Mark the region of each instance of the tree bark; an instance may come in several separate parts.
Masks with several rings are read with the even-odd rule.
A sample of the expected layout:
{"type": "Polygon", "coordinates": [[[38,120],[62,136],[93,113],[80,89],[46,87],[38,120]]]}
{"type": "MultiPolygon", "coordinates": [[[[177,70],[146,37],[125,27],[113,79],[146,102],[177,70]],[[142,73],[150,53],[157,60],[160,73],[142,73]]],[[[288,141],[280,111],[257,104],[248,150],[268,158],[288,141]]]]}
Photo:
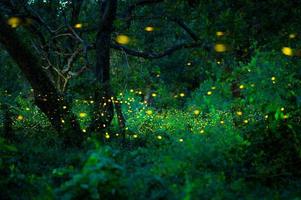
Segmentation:
{"type": "Polygon", "coordinates": [[[64,139],[64,145],[80,145],[83,136],[79,125],[74,116],[71,112],[70,107],[68,103],[64,98],[56,89],[41,66],[41,61],[33,54],[34,50],[30,48],[23,43],[17,33],[10,27],[7,24],[3,17],[0,14],[0,22],[1,26],[0,33],[0,43],[5,47],[7,51],[17,64],[31,85],[34,90],[35,103],[40,109],[48,118],[53,126],[64,139]]]}
{"type": "Polygon", "coordinates": [[[96,48],[96,64],[95,73],[96,77],[95,98],[94,118],[90,128],[93,131],[100,131],[106,128],[110,125],[114,115],[113,98],[110,98],[114,95],[111,89],[110,78],[110,59],[111,37],[113,27],[113,23],[115,19],[116,15],[117,4],[117,0],[105,0],[101,2],[101,15],[97,33],[95,46],[96,48]]]}

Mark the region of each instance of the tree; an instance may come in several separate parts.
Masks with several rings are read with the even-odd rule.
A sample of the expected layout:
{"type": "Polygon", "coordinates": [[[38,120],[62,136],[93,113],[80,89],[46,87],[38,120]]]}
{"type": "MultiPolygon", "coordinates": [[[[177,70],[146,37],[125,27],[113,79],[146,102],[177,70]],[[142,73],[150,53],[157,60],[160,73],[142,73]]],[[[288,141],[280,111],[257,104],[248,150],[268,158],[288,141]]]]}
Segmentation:
{"type": "MultiPolygon", "coordinates": [[[[69,1],[26,1],[16,0],[0,2],[2,28],[0,32],[0,41],[21,69],[35,91],[36,104],[46,115],[58,132],[68,135],[66,141],[72,140],[72,143],[81,143],[75,141],[82,141],[82,136],[79,125],[70,109],[70,104],[66,97],[69,80],[79,77],[87,71],[94,71],[94,81],[91,85],[94,95],[95,104],[92,123],[89,132],[100,132],[111,124],[114,114],[117,114],[122,129],[125,125],[120,105],[114,94],[110,76],[112,51],[120,51],[130,56],[146,59],[159,59],[169,56],[177,51],[187,49],[198,49],[197,56],[205,56],[209,60],[229,56],[233,56],[241,60],[242,49],[250,47],[250,38],[245,39],[243,31],[245,27],[251,27],[251,38],[260,37],[259,42],[263,43],[265,39],[261,37],[258,31],[252,29],[257,23],[249,19],[253,13],[240,13],[239,7],[246,12],[251,8],[258,8],[250,2],[244,3],[239,1],[232,5],[223,1],[216,6],[216,12],[210,12],[213,2],[205,5],[200,1],[187,1],[141,0],[131,1],[103,0],[98,2],[77,0],[69,1]],[[137,31],[137,21],[142,24],[155,23],[155,21],[166,22],[171,29],[160,33],[169,37],[174,33],[173,40],[167,41],[163,38],[161,42],[154,37],[150,40],[155,41],[147,51],[141,48],[141,42],[132,45],[114,40],[116,36],[128,37],[123,33],[137,31]],[[233,50],[228,54],[224,54],[218,50],[218,55],[214,54],[207,56],[208,52],[213,52],[214,43],[232,43],[232,48],[226,48],[233,50]],[[215,31],[219,30],[222,35],[230,35],[230,31],[225,30],[228,26],[233,29],[232,36],[215,38],[215,31]],[[200,19],[213,19],[218,22],[210,26],[200,19]],[[230,22],[234,17],[240,25],[236,27],[230,22]],[[81,21],[89,21],[89,26],[81,21]],[[97,23],[93,23],[95,18],[99,19],[97,23]],[[209,36],[213,29],[214,36],[209,36]],[[21,39],[21,33],[26,36],[21,39]],[[222,10],[226,6],[229,10],[222,10]],[[22,29],[13,30],[21,26],[22,29]],[[236,36],[234,41],[229,40],[236,36]],[[248,24],[243,24],[244,19],[248,24]],[[67,131],[72,127],[73,131],[67,131]],[[170,47],[166,48],[167,43],[170,47]]],[[[272,26],[276,25],[264,15],[263,20],[272,26]]],[[[285,3],[283,9],[291,7],[290,3],[285,3]]],[[[277,24],[278,28],[284,27],[289,21],[283,24],[277,24]]],[[[262,5],[262,7],[272,4],[273,0],[262,5]]],[[[229,71],[228,64],[224,64],[225,71],[229,71]]],[[[281,21],[285,22],[286,16],[280,16],[281,21]]],[[[148,29],[151,33],[154,27],[150,26],[148,29]]],[[[196,81],[194,88],[200,83],[196,81]]]]}
{"type": "Polygon", "coordinates": [[[70,111],[70,107],[68,103],[64,98],[56,89],[41,66],[41,61],[33,54],[33,50],[26,46],[20,39],[16,32],[11,29],[1,15],[0,18],[0,23],[3,24],[3,28],[0,31],[0,41],[5,47],[8,52],[18,65],[31,85],[34,90],[35,103],[46,115],[54,127],[59,133],[64,134],[65,141],[66,145],[70,143],[78,145],[79,137],[81,137],[79,125],[76,120],[74,115],[70,111]]]}
{"type": "MultiPolygon", "coordinates": [[[[63,94],[67,85],[68,79],[83,72],[89,65],[87,53],[88,49],[96,48],[96,56],[95,73],[96,81],[94,86],[95,92],[95,107],[94,118],[90,131],[98,131],[103,129],[110,125],[114,112],[113,105],[114,101],[120,124],[120,127],[124,127],[124,118],[117,100],[113,100],[113,94],[110,83],[110,52],[111,48],[124,51],[131,55],[150,59],[163,57],[171,54],[175,51],[186,48],[193,48],[202,46],[198,42],[178,44],[162,52],[158,53],[137,51],[118,44],[112,41],[112,34],[114,30],[114,21],[116,20],[117,0],[111,1],[100,1],[100,14],[95,43],[89,45],[72,26],[78,21],[83,1],[72,1],[67,7],[72,9],[70,20],[71,25],[67,22],[66,11],[62,4],[50,1],[43,3],[39,1],[29,2],[22,4],[18,0],[14,4],[10,2],[6,2],[1,3],[7,15],[16,16],[9,20],[16,20],[9,27],[2,13],[0,21],[4,26],[0,32],[0,41],[18,65],[30,83],[35,92],[35,100],[36,104],[46,115],[52,124],[64,137],[66,143],[70,142],[76,144],[81,140],[80,127],[74,116],[71,112],[69,104],[63,94]],[[25,24],[26,20],[31,22],[23,27],[35,37],[36,42],[33,46],[40,51],[42,59],[34,54],[35,50],[29,45],[22,41],[20,36],[13,28],[25,24]],[[57,49],[59,41],[55,41],[56,38],[65,37],[62,44],[71,50],[68,53],[72,55],[67,59],[63,57],[67,62],[67,67],[63,68],[57,67],[59,58],[55,57],[53,51],[57,49]],[[79,57],[80,53],[85,57],[85,67],[81,68],[77,73],[71,72],[71,70],[74,60],[79,57]],[[61,21],[64,20],[64,27],[56,31],[50,27],[54,25],[45,21],[42,17],[47,18],[53,17],[61,21]],[[31,7],[39,7],[48,11],[48,16],[39,16],[38,11],[31,7]],[[51,42],[57,47],[52,49],[46,44],[51,42]],[[61,14],[58,9],[54,8],[59,5],[64,10],[61,14]],[[43,32],[42,28],[46,29],[47,32],[43,32]]],[[[125,13],[122,18],[130,25],[132,18],[132,14],[135,9],[139,7],[164,2],[161,0],[156,1],[145,0],[138,1],[128,6],[125,13]]],[[[173,19],[182,27],[196,40],[196,38],[185,24],[176,19],[173,19]]]]}

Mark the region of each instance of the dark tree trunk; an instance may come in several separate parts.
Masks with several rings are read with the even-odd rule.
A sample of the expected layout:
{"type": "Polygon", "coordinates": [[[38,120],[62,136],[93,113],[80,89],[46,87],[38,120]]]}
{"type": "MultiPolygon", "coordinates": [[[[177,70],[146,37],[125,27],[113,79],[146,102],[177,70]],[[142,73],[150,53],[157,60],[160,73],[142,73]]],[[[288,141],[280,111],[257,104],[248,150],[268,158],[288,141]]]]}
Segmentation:
{"type": "Polygon", "coordinates": [[[108,127],[113,119],[114,111],[112,95],[113,93],[111,89],[110,80],[110,56],[111,36],[113,25],[116,15],[117,4],[117,0],[105,0],[101,2],[101,14],[97,36],[96,41],[96,70],[95,72],[96,76],[95,99],[94,117],[93,122],[91,126],[91,131],[99,131],[104,129],[108,127]]]}
{"type": "Polygon", "coordinates": [[[40,60],[33,54],[33,50],[25,45],[20,39],[15,31],[10,28],[2,16],[0,16],[0,22],[1,26],[0,33],[0,41],[7,50],[10,55],[15,61],[31,85],[34,90],[35,103],[40,109],[48,118],[53,126],[64,139],[64,143],[67,145],[80,145],[83,136],[79,125],[71,111],[67,101],[64,98],[56,89],[48,77],[45,71],[42,69],[40,60]]]}

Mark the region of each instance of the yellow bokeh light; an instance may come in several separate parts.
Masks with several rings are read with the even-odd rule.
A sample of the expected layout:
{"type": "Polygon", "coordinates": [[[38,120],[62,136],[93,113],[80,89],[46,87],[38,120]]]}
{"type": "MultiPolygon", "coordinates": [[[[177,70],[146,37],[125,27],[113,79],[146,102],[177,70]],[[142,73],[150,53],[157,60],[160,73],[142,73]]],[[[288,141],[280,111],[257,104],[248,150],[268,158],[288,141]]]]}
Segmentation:
{"type": "Polygon", "coordinates": [[[296,35],[295,33],[291,33],[290,35],[289,33],[289,38],[292,39],[293,39],[297,36],[296,35]]]}
{"type": "Polygon", "coordinates": [[[183,142],[183,139],[181,138],[180,137],[179,142],[183,142]]]}
{"type": "Polygon", "coordinates": [[[274,77],[271,77],[271,80],[274,81],[276,80],[276,77],[272,76],[274,77]]]}
{"type": "Polygon", "coordinates": [[[199,115],[200,114],[200,110],[197,110],[197,109],[193,111],[194,115],[199,115]]]}
{"type": "Polygon", "coordinates": [[[80,29],[84,26],[82,25],[84,24],[78,23],[74,25],[74,28],[79,29],[80,29]]]}
{"type": "Polygon", "coordinates": [[[209,91],[207,93],[208,96],[212,95],[212,93],[213,92],[209,91]]]}
{"type": "Polygon", "coordinates": [[[219,44],[215,44],[214,49],[215,51],[221,53],[221,52],[225,52],[227,49],[225,44],[217,43],[219,44]]]}
{"type": "Polygon", "coordinates": [[[281,109],[281,111],[284,111],[285,110],[283,106],[281,109]]]}
{"type": "Polygon", "coordinates": [[[147,26],[147,28],[146,26],[144,30],[148,32],[150,32],[154,31],[154,27],[150,26],[147,26]]]}
{"type": "Polygon", "coordinates": [[[138,136],[139,135],[135,134],[134,133],[133,138],[138,138],[138,136]]]}
{"type": "Polygon", "coordinates": [[[130,42],[130,38],[128,36],[124,35],[118,35],[116,38],[116,42],[120,44],[125,45],[129,43],[130,42]]]}
{"type": "Polygon", "coordinates": [[[244,85],[240,85],[239,87],[240,89],[244,89],[244,85]]]}
{"type": "Polygon", "coordinates": [[[236,113],[239,117],[240,116],[243,114],[241,111],[237,111],[236,113]]]}
{"type": "Polygon", "coordinates": [[[147,109],[146,114],[151,115],[153,114],[153,111],[152,110],[148,110],[147,109]]]}
{"type": "Polygon", "coordinates": [[[156,97],[158,95],[156,93],[152,93],[152,97],[156,97]]]}
{"type": "Polygon", "coordinates": [[[25,118],[21,115],[18,115],[17,118],[18,121],[21,121],[25,118]]]}
{"type": "Polygon", "coordinates": [[[105,138],[108,139],[110,138],[110,134],[109,136],[108,132],[105,133],[105,138]]]}
{"type": "Polygon", "coordinates": [[[211,89],[214,90],[217,88],[214,86],[212,86],[211,89]]]}
{"type": "Polygon", "coordinates": [[[82,132],[86,133],[86,129],[82,129],[82,132]]]}
{"type": "Polygon", "coordinates": [[[220,124],[224,124],[225,123],[222,119],[222,121],[220,121],[220,124]]]}
{"type": "Polygon", "coordinates": [[[249,121],[248,120],[244,120],[244,122],[246,125],[249,121]]]}
{"type": "Polygon", "coordinates": [[[12,17],[10,18],[9,18],[7,22],[9,26],[10,25],[13,29],[14,28],[18,27],[21,23],[21,19],[17,17],[12,17]]]}
{"type": "Polygon", "coordinates": [[[180,93],[180,95],[179,93],[180,97],[184,97],[185,95],[185,93],[180,93]]]}
{"type": "Polygon", "coordinates": [[[202,130],[200,130],[200,133],[203,134],[205,132],[202,128],[202,130]]]}
{"type": "Polygon", "coordinates": [[[162,138],[163,137],[159,135],[158,134],[157,139],[161,140],[162,138]]]}
{"type": "Polygon", "coordinates": [[[224,36],[224,32],[221,31],[217,31],[216,34],[217,38],[218,37],[224,36]]]}
{"type": "Polygon", "coordinates": [[[82,119],[83,118],[87,116],[87,113],[81,112],[80,111],[79,115],[82,119]]]}
{"type": "Polygon", "coordinates": [[[282,49],[282,53],[287,56],[293,56],[293,50],[289,47],[283,47],[282,49]]]}

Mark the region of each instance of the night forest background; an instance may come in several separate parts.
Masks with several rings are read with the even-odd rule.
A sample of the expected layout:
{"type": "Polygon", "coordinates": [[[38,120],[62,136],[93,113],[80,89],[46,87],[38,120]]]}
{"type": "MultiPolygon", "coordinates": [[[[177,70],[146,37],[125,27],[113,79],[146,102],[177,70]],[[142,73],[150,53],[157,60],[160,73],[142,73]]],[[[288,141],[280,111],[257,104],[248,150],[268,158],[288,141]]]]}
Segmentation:
{"type": "Polygon", "coordinates": [[[192,199],[301,199],[301,24],[301,2],[297,0],[267,0],[263,1],[247,0],[0,0],[0,199],[192,199]]]}

